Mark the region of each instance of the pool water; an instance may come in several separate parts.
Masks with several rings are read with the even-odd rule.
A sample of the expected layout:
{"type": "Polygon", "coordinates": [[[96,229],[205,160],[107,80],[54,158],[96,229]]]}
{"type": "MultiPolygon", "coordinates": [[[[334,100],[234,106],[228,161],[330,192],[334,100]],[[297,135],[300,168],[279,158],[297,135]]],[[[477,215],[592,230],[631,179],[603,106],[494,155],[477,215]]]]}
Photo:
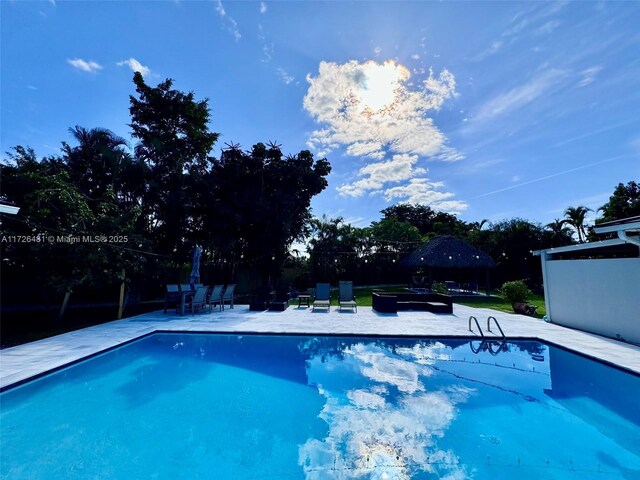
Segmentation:
{"type": "Polygon", "coordinates": [[[416,479],[640,479],[640,378],[558,348],[527,340],[489,345],[467,340],[195,334],[155,334],[0,394],[0,474],[5,479],[416,479]]]}

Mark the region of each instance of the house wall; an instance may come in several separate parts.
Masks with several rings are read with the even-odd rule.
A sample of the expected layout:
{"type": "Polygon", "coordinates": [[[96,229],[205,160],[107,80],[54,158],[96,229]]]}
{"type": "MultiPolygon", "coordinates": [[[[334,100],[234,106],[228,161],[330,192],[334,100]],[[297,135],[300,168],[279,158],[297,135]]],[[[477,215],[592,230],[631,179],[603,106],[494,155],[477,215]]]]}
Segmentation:
{"type": "Polygon", "coordinates": [[[545,284],[546,300],[549,318],[554,323],[614,338],[621,338],[629,342],[640,343],[640,258],[621,258],[617,259],[546,260],[545,284]]]}

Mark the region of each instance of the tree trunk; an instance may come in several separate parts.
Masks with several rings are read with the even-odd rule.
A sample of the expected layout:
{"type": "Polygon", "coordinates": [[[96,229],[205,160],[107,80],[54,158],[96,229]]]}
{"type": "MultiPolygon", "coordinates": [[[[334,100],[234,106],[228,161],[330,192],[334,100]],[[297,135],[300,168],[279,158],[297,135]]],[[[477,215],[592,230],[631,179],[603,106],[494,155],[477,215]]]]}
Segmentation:
{"type": "Polygon", "coordinates": [[[123,314],[124,299],[125,295],[125,270],[123,267],[122,272],[122,282],[120,288],[119,304],[118,311],[117,320],[121,319],[123,314]]]}

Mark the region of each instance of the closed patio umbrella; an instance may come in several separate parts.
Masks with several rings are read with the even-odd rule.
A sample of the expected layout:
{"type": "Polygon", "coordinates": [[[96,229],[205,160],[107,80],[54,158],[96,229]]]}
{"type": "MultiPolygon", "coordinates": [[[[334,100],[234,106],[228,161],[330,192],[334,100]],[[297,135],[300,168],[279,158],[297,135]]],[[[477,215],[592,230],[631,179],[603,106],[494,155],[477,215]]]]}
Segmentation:
{"type": "Polygon", "coordinates": [[[192,284],[199,283],[200,279],[200,275],[199,271],[202,248],[198,245],[196,245],[193,252],[192,263],[192,269],[190,275],[190,283],[192,284]]]}

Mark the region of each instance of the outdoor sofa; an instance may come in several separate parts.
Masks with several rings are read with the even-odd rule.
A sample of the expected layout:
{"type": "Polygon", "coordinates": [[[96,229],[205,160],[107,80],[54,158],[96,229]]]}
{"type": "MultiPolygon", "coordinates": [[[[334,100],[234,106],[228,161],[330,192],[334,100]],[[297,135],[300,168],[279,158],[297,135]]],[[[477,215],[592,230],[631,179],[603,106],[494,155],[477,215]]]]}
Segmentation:
{"type": "Polygon", "coordinates": [[[374,291],[372,294],[372,308],[378,312],[387,313],[395,313],[398,311],[409,310],[426,311],[434,313],[453,313],[453,300],[451,296],[442,294],[432,293],[396,292],[383,292],[374,291]]]}

